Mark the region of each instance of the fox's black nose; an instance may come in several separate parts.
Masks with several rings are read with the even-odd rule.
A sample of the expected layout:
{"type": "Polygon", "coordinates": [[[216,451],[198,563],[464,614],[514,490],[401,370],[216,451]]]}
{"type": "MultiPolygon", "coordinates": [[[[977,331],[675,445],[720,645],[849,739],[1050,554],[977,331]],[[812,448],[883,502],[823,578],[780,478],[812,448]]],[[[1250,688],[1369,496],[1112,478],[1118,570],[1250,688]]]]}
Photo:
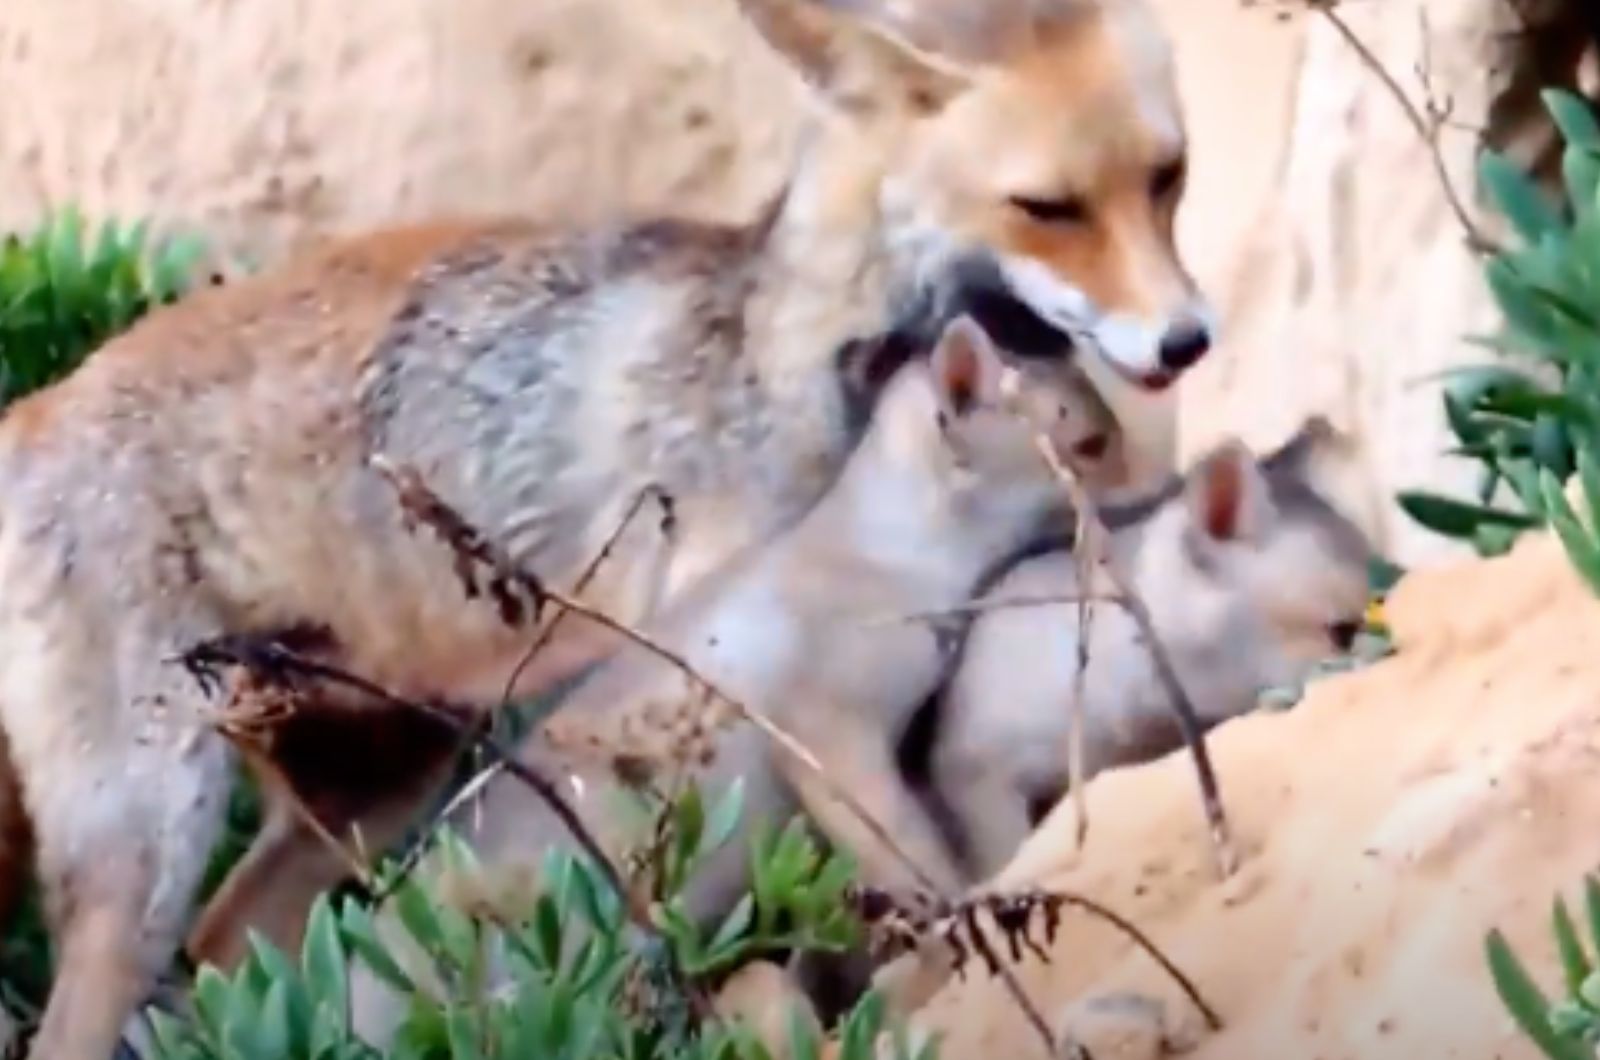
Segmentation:
{"type": "Polygon", "coordinates": [[[1211,346],[1210,329],[1198,322],[1186,321],[1172,325],[1161,339],[1159,353],[1161,366],[1169,372],[1180,372],[1194,365],[1208,352],[1211,346]]]}

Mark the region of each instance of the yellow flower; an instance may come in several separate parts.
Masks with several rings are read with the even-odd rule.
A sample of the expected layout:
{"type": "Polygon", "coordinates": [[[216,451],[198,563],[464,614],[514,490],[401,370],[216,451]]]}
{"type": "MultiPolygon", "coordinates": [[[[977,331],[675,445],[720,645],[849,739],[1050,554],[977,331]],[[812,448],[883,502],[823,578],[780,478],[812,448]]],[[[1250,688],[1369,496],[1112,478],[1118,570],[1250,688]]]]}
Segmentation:
{"type": "Polygon", "coordinates": [[[1365,623],[1369,628],[1376,627],[1383,627],[1386,623],[1385,619],[1384,600],[1375,598],[1368,603],[1364,616],[1365,623]]]}

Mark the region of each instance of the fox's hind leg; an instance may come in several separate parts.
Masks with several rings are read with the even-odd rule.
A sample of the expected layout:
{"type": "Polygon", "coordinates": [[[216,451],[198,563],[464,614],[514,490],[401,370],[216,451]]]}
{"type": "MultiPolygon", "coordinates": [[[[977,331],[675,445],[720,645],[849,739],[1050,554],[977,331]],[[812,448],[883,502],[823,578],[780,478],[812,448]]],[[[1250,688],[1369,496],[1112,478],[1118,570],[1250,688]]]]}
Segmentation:
{"type": "Polygon", "coordinates": [[[363,853],[374,860],[419,819],[427,800],[445,784],[462,742],[455,727],[433,719],[367,703],[344,704],[326,697],[292,713],[276,730],[271,763],[259,772],[266,812],[263,826],[243,859],[235,865],[196,922],[186,946],[193,959],[227,968],[243,957],[249,928],[292,953],[298,950],[309,908],[317,895],[351,876],[350,860],[330,847],[330,838],[351,847],[358,832],[363,853]],[[321,833],[305,819],[314,815],[321,833]]]}
{"type": "Polygon", "coordinates": [[[170,620],[172,616],[86,615],[61,604],[34,609],[25,621],[8,621],[0,630],[7,649],[0,670],[0,711],[36,838],[36,861],[55,944],[57,973],[31,1053],[34,1060],[97,1060],[111,1056],[126,1021],[173,959],[201,875],[223,820],[232,769],[230,749],[212,726],[208,699],[189,673],[167,660],[216,629],[206,620],[170,620]]]}

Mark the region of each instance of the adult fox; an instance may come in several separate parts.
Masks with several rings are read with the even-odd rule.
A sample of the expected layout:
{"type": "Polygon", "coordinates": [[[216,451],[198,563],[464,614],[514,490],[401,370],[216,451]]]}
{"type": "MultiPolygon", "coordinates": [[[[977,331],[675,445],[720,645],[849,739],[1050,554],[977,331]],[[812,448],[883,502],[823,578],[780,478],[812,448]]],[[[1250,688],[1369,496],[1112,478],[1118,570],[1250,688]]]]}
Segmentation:
{"type": "MultiPolygon", "coordinates": [[[[171,657],[209,635],[311,620],[331,628],[345,664],[400,692],[484,708],[496,704],[527,637],[503,626],[492,604],[466,598],[445,547],[409,530],[373,455],[417,468],[433,489],[552,584],[570,584],[647,486],[673,498],[676,532],[667,542],[643,519],[593,596],[611,612],[632,619],[793,519],[825,490],[858,434],[835,354],[847,341],[907,326],[926,335],[957,310],[971,313],[1013,354],[1064,359],[1079,338],[1089,373],[1149,463],[1167,464],[1166,406],[1141,392],[1164,389],[1210,346],[1207,312],[1173,246],[1173,217],[1185,183],[1186,141],[1166,37],[1142,3],[1038,0],[1024,16],[981,4],[916,47],[887,18],[801,0],[739,0],[757,30],[815,89],[821,113],[782,197],[747,228],[660,221],[580,233],[509,221],[422,224],[334,242],[257,278],[198,294],[146,318],[61,384],[15,405],[0,423],[0,724],[18,783],[0,783],[0,837],[30,833],[54,934],[59,972],[32,1053],[41,1060],[94,1060],[111,1052],[123,1021],[173,955],[222,816],[235,762],[208,719],[209,701],[171,657]]],[[[247,923],[292,943],[310,893],[340,870],[281,809],[198,927],[192,955],[228,962],[247,923]]],[[[424,769],[349,811],[374,845],[407,816],[439,771],[424,769]]],[[[521,695],[546,686],[602,650],[594,628],[575,622],[522,678],[521,695]]],[[[0,838],[0,881],[17,876],[29,850],[0,838]]]]}

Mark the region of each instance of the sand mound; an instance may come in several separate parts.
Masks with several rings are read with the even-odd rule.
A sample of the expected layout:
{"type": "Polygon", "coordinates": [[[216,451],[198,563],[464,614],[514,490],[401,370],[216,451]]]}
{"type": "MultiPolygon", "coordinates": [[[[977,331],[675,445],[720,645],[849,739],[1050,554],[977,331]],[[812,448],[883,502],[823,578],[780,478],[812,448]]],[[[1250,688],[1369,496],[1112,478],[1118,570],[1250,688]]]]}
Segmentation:
{"type": "MultiPolygon", "coordinates": [[[[1390,607],[1399,653],[1368,670],[1319,681],[1295,711],[1240,719],[1219,729],[1212,740],[1223,791],[1244,855],[1240,872],[1224,884],[1214,874],[1190,764],[1181,756],[1098,778],[1089,788],[1092,830],[1082,856],[1071,854],[1071,805],[1060,806],[1006,871],[1002,884],[1070,888],[1094,897],[1139,923],[1193,977],[1228,1025],[1214,1035],[1153,964],[1108,928],[1073,916],[1063,926],[1049,964],[1023,967],[1022,980],[1052,1021],[1080,1016],[1100,1059],[1164,1054],[1141,994],[1164,1007],[1167,1035],[1191,1043],[1196,1060],[1231,1058],[1533,1058],[1538,1053],[1514,1034],[1486,973],[1481,939],[1489,927],[1500,926],[1548,989],[1560,975],[1546,925],[1554,894],[1575,895],[1583,873],[1595,866],[1600,808],[1600,610],[1549,538],[1529,537],[1511,556],[1415,573],[1396,588],[1390,607]]],[[[947,1034],[945,1057],[1025,1058],[1044,1052],[998,986],[978,974],[948,985],[924,1013],[926,1024],[947,1034]]]]}

